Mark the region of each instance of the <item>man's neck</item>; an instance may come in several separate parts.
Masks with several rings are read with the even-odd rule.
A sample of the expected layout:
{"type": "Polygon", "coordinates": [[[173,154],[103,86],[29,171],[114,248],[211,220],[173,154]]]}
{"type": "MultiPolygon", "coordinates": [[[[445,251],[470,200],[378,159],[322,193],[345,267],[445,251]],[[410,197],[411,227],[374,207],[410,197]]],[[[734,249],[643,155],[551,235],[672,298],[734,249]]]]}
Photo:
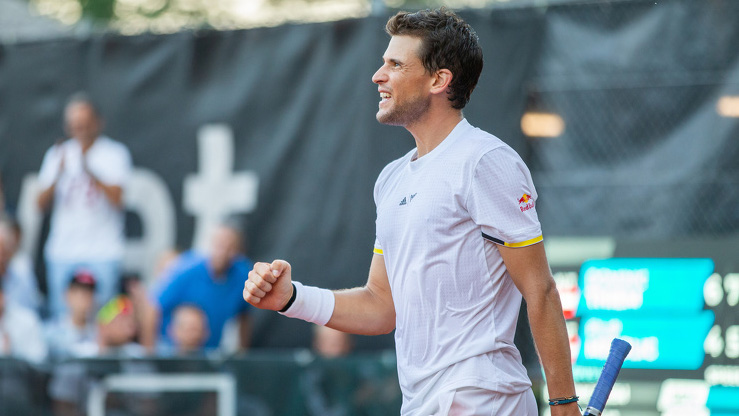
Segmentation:
{"type": "Polygon", "coordinates": [[[212,279],[217,280],[224,280],[226,277],[228,271],[228,267],[224,269],[223,268],[219,269],[216,269],[213,265],[213,264],[209,262],[208,265],[208,269],[211,275],[212,279]]]}
{"type": "Polygon", "coordinates": [[[431,110],[411,125],[405,127],[414,137],[416,144],[419,158],[427,154],[437,147],[451,132],[463,118],[462,112],[458,110],[451,110],[448,108],[442,110],[436,111],[431,110]]]}
{"type": "Polygon", "coordinates": [[[83,314],[82,315],[78,314],[71,314],[71,320],[73,325],[77,328],[82,328],[86,327],[87,323],[87,316],[83,314]]]}
{"type": "Polygon", "coordinates": [[[83,154],[87,152],[93,145],[97,139],[97,137],[90,140],[87,140],[77,139],[80,146],[83,154]]]}

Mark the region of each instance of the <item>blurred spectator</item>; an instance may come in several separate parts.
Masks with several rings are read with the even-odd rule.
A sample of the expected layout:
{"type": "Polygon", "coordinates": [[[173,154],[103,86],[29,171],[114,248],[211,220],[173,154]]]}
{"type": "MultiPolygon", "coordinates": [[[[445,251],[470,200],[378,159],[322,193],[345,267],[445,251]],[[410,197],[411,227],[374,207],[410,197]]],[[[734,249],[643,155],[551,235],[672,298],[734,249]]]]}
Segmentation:
{"type": "Polygon", "coordinates": [[[146,309],[150,307],[150,302],[148,298],[148,294],[146,288],[142,282],[140,276],[135,273],[127,272],[122,275],[119,292],[129,298],[133,304],[133,310],[134,316],[137,326],[137,340],[140,341],[139,337],[141,332],[143,317],[146,309]]]}
{"type": "MultiPolygon", "coordinates": [[[[176,268],[185,268],[189,265],[186,260],[189,256],[190,252],[183,254],[182,250],[175,248],[170,248],[160,253],[155,264],[153,272],[154,280],[151,287],[160,288],[165,287],[173,277],[177,275],[176,268]]],[[[160,319],[158,309],[147,296],[140,309],[143,315],[141,337],[141,342],[147,349],[150,354],[155,354],[157,347],[162,354],[168,354],[172,352],[170,346],[166,346],[161,343],[157,346],[158,335],[159,331],[159,321],[160,319]]]]}
{"type": "Polygon", "coordinates": [[[169,329],[169,336],[173,342],[176,355],[183,356],[191,356],[201,354],[209,335],[207,318],[204,312],[198,307],[194,305],[184,304],[177,307],[173,313],[173,317],[169,329]]]}
{"type": "MultiPolygon", "coordinates": [[[[68,313],[49,322],[46,329],[51,355],[56,361],[74,358],[83,358],[96,356],[98,352],[97,335],[97,326],[95,321],[94,292],[96,284],[94,277],[87,271],[82,269],[75,272],[66,292],[68,313]]],[[[83,364],[76,362],[58,362],[53,369],[48,391],[51,400],[55,415],[60,416],[82,415],[83,404],[90,386],[90,381],[86,374],[86,369],[83,364]]]]}
{"type": "Polygon", "coordinates": [[[0,216],[0,252],[0,275],[5,281],[5,292],[8,300],[40,313],[42,305],[42,296],[38,286],[38,281],[33,270],[33,262],[28,254],[19,251],[22,232],[19,224],[11,216],[0,216]]]}
{"type": "MultiPolygon", "coordinates": [[[[332,365],[319,365],[309,367],[301,374],[299,383],[306,399],[306,414],[312,416],[341,416],[350,414],[353,402],[357,393],[365,388],[360,382],[359,374],[344,367],[332,365]]],[[[332,360],[345,357],[350,354],[353,348],[353,341],[351,335],[325,326],[313,325],[313,352],[321,358],[327,360],[332,360]]]]}
{"type": "Polygon", "coordinates": [[[182,254],[182,250],[176,248],[172,248],[166,250],[159,254],[155,265],[153,274],[155,279],[159,279],[165,276],[170,276],[172,272],[173,267],[179,263],[178,259],[179,260],[182,254]]]}
{"type": "Polygon", "coordinates": [[[45,360],[47,356],[47,346],[43,334],[41,323],[34,312],[22,306],[6,301],[3,289],[3,282],[0,278],[0,356],[8,356],[29,361],[38,364],[45,360]]]}
{"type": "Polygon", "coordinates": [[[11,240],[12,238],[12,234],[9,228],[4,226],[0,221],[0,280],[6,281],[6,275],[7,271],[12,255],[11,253],[13,244],[11,240]]]}
{"type": "Polygon", "coordinates": [[[64,118],[67,133],[72,138],[52,146],[46,153],[40,170],[39,181],[42,189],[36,202],[43,211],[52,208],[51,226],[45,250],[50,313],[57,317],[64,309],[64,291],[73,270],[83,266],[92,271],[97,278],[96,299],[99,305],[114,297],[118,286],[120,267],[124,249],[124,229],[123,190],[131,170],[131,156],[125,146],[101,134],[103,122],[95,106],[89,98],[81,93],[72,97],[65,108],[64,118]]]}
{"type": "Polygon", "coordinates": [[[325,326],[315,325],[313,333],[313,351],[318,355],[325,358],[336,358],[348,355],[353,349],[353,340],[351,334],[336,330],[325,326]]]}
{"type": "MultiPolygon", "coordinates": [[[[97,314],[96,321],[97,344],[96,349],[103,358],[120,359],[121,373],[151,373],[155,370],[149,363],[127,360],[133,358],[143,358],[143,347],[134,341],[138,329],[134,313],[134,304],[127,296],[119,295],[104,305],[97,314]]],[[[54,413],[58,416],[80,416],[85,414],[84,410],[90,390],[97,381],[89,364],[81,361],[67,361],[57,365],[49,385],[49,394],[53,402],[54,413]]],[[[135,395],[121,403],[110,403],[111,406],[125,408],[129,410],[126,414],[146,415],[156,414],[154,403],[149,396],[135,395]]],[[[78,288],[88,291],[86,302],[92,304],[88,278],[82,277],[84,283],[78,288]]],[[[73,282],[80,279],[81,275],[75,275],[73,282]]],[[[77,284],[71,283],[70,290],[77,284]]]]}
{"type": "Polygon", "coordinates": [[[172,341],[168,336],[167,331],[176,308],[183,304],[195,305],[201,309],[207,318],[210,333],[204,347],[211,350],[219,347],[225,324],[232,318],[238,319],[239,349],[244,351],[250,343],[251,329],[251,321],[248,315],[250,306],[242,299],[243,284],[248,272],[252,266],[252,262],[242,254],[243,241],[239,225],[232,223],[225,223],[218,226],[213,232],[208,253],[204,255],[196,252],[183,253],[178,262],[172,269],[172,275],[161,278],[161,285],[154,293],[153,308],[147,320],[147,330],[151,333],[144,338],[151,342],[155,342],[157,333],[165,345],[172,345],[172,341]]]}
{"type": "Polygon", "coordinates": [[[396,375],[383,372],[382,367],[376,360],[356,359],[351,355],[354,350],[354,335],[323,326],[313,325],[313,353],[318,357],[299,375],[299,385],[305,400],[304,404],[305,408],[301,413],[310,416],[340,416],[355,414],[355,409],[363,409],[362,414],[373,415],[387,414],[387,410],[400,401],[396,375]]]}
{"type": "Polygon", "coordinates": [[[96,356],[98,352],[97,337],[97,327],[94,319],[95,315],[94,293],[96,285],[94,277],[89,271],[81,269],[76,271],[68,286],[66,293],[66,298],[68,309],[68,313],[49,322],[46,329],[47,339],[49,343],[51,356],[55,359],[75,358],[96,356]]]}
{"type": "MultiPolygon", "coordinates": [[[[148,361],[130,360],[144,358],[145,352],[144,347],[136,341],[140,328],[136,316],[135,303],[128,297],[124,295],[119,295],[101,308],[97,315],[98,325],[98,345],[102,357],[120,359],[121,373],[134,374],[145,374],[156,373],[156,368],[148,361]]],[[[120,394],[118,403],[114,400],[108,403],[112,407],[121,409],[123,414],[129,414],[145,416],[150,415],[158,415],[155,393],[131,393],[129,394],[120,394]]],[[[117,414],[113,409],[110,414],[117,414]]]]}
{"type": "Polygon", "coordinates": [[[134,304],[127,296],[119,295],[111,300],[103,306],[97,314],[98,328],[98,346],[100,351],[100,355],[106,356],[114,356],[118,358],[135,358],[142,357],[144,352],[143,347],[135,341],[139,329],[134,312],[134,304]]]}

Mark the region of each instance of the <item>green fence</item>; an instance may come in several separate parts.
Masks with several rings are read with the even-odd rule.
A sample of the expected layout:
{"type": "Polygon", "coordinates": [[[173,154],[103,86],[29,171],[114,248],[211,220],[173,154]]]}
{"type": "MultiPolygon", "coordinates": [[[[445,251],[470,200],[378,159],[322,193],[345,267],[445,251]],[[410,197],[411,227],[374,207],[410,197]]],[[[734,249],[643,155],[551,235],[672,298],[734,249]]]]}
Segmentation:
{"type": "Polygon", "coordinates": [[[78,411],[82,414],[153,416],[180,415],[252,415],[256,416],[299,415],[399,415],[401,400],[394,352],[366,355],[353,355],[345,358],[323,359],[305,350],[297,352],[269,353],[253,352],[241,357],[222,359],[209,357],[160,359],[91,359],[67,361],[52,365],[32,366],[25,362],[11,359],[0,359],[0,415],[52,415],[64,411],[78,411]],[[59,397],[64,397],[66,403],[59,403],[59,397]]]}

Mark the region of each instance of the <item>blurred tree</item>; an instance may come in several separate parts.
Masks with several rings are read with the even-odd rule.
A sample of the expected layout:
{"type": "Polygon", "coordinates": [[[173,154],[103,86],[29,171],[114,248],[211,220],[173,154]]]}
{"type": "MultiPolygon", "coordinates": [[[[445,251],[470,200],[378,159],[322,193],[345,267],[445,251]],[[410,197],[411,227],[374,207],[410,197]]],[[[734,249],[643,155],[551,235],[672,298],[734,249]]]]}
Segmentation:
{"type": "Polygon", "coordinates": [[[484,7],[496,2],[517,0],[25,0],[34,5],[41,14],[53,17],[67,24],[74,24],[82,30],[110,29],[130,34],[148,31],[159,32],[172,32],[187,28],[204,28],[231,29],[282,24],[288,22],[303,22],[332,20],[365,16],[368,12],[381,13],[388,9],[407,9],[411,10],[444,5],[454,8],[484,7]]]}
{"type": "Polygon", "coordinates": [[[97,22],[106,22],[112,20],[115,16],[115,6],[116,0],[77,0],[80,4],[82,12],[82,17],[97,22]]]}

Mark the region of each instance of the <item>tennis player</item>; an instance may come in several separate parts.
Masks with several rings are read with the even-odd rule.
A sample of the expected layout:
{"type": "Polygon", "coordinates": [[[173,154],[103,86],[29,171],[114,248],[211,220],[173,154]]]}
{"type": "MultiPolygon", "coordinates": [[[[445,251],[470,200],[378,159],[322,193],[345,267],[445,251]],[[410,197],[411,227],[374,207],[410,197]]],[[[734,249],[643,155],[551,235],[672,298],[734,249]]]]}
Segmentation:
{"type": "Polygon", "coordinates": [[[293,281],[291,266],[283,260],[255,264],[245,284],[243,298],[256,307],[279,311],[285,315],[347,332],[368,335],[395,332],[399,379],[403,397],[401,415],[532,415],[539,414],[530,383],[513,339],[522,297],[526,299],[531,328],[548,384],[552,416],[579,415],[571,369],[569,345],[560,301],[547,261],[535,205],[537,196],[528,168],[511,148],[497,138],[470,125],[461,114],[482,71],[483,59],[477,36],[467,24],[449,9],[411,13],[401,12],[389,19],[385,29],[391,37],[381,65],[373,77],[381,97],[376,117],[381,123],[405,127],[413,136],[417,147],[384,168],[375,185],[374,196],[377,210],[375,247],[367,284],[363,287],[332,292],[293,281]]]}

